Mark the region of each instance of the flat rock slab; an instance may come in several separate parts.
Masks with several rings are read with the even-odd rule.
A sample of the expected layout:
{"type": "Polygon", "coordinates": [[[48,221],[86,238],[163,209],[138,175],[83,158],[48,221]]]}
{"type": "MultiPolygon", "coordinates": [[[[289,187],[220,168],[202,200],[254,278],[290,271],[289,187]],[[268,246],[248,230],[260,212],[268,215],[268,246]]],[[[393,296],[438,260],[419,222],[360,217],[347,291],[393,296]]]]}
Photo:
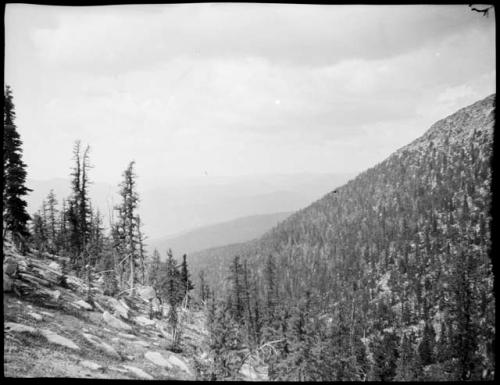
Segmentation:
{"type": "Polygon", "coordinates": [[[143,370],[133,366],[125,365],[121,365],[129,371],[133,373],[137,376],[143,379],[151,380],[155,379],[152,376],[145,372],[143,370]]]}
{"type": "Polygon", "coordinates": [[[138,338],[134,335],[125,333],[118,332],[118,335],[125,338],[130,339],[135,339],[138,338]]]}
{"type": "Polygon", "coordinates": [[[43,318],[40,314],[32,312],[29,312],[28,314],[29,316],[37,321],[42,321],[43,319],[43,318]]]}
{"type": "Polygon", "coordinates": [[[100,339],[100,338],[91,334],[86,333],[82,333],[83,337],[94,346],[100,350],[112,356],[117,359],[120,359],[120,356],[114,348],[100,339]]]}
{"type": "Polygon", "coordinates": [[[147,347],[146,348],[150,346],[150,344],[148,342],[140,340],[136,341],[135,340],[135,344],[137,344],[143,347],[147,347]]]}
{"type": "Polygon", "coordinates": [[[132,330],[132,327],[126,324],[117,318],[113,316],[109,313],[104,311],[103,316],[104,321],[114,328],[126,330],[132,330]]]}
{"type": "Polygon", "coordinates": [[[67,347],[74,350],[80,350],[80,348],[72,341],[51,331],[46,329],[42,329],[41,331],[40,329],[41,334],[51,343],[56,344],[67,347]]]}
{"type": "Polygon", "coordinates": [[[103,368],[104,367],[96,363],[91,361],[83,360],[84,361],[80,361],[80,365],[92,370],[99,370],[103,368]]]}
{"type": "Polygon", "coordinates": [[[246,363],[243,365],[240,370],[240,374],[244,376],[244,381],[264,381],[266,380],[263,375],[259,373],[251,366],[246,363]]]}
{"type": "Polygon", "coordinates": [[[130,308],[127,303],[126,303],[124,299],[120,299],[118,302],[127,310],[130,310],[130,308]]]}
{"type": "Polygon", "coordinates": [[[157,365],[160,366],[170,369],[172,369],[172,364],[166,359],[158,352],[149,352],[145,353],[145,358],[157,365]]]}
{"type": "Polygon", "coordinates": [[[32,334],[36,333],[36,329],[30,326],[22,324],[10,322],[5,322],[4,325],[4,330],[10,332],[27,332],[32,334]]]}
{"type": "Polygon", "coordinates": [[[188,364],[184,358],[174,353],[170,353],[167,359],[169,363],[170,363],[191,376],[195,376],[193,371],[188,364]]]}
{"type": "Polygon", "coordinates": [[[128,319],[128,312],[129,310],[124,305],[124,304],[114,298],[111,297],[107,299],[110,306],[112,306],[115,311],[115,313],[125,319],[128,319]]]}
{"type": "Polygon", "coordinates": [[[134,318],[134,321],[138,324],[144,326],[153,326],[157,323],[155,321],[143,316],[138,316],[134,318]]]}
{"type": "Polygon", "coordinates": [[[93,309],[91,305],[85,301],[81,300],[77,300],[79,301],[74,302],[74,304],[81,308],[85,309],[86,310],[91,310],[93,309]]]}
{"type": "Polygon", "coordinates": [[[137,291],[140,297],[147,301],[150,300],[151,300],[156,297],[156,293],[155,289],[151,286],[144,286],[146,287],[138,288],[137,291]]]}
{"type": "Polygon", "coordinates": [[[128,373],[129,371],[125,369],[120,368],[112,366],[109,366],[108,369],[111,370],[116,371],[122,373],[128,373]]]}

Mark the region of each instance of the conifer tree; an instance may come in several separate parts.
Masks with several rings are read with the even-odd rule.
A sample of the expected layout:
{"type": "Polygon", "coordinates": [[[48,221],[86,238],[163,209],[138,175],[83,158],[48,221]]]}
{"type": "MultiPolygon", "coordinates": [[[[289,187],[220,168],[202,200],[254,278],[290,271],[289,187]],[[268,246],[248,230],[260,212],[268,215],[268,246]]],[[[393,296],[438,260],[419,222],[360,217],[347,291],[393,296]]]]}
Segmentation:
{"type": "Polygon", "coordinates": [[[409,336],[404,332],[400,347],[400,351],[399,356],[397,363],[396,374],[395,381],[407,381],[418,380],[418,376],[415,372],[415,353],[413,347],[413,336],[409,336]]]}
{"type": "Polygon", "coordinates": [[[184,254],[180,272],[181,276],[181,280],[183,288],[183,291],[184,297],[187,296],[190,291],[194,289],[194,287],[191,281],[186,258],[187,258],[187,254],[184,254]]]}
{"type": "Polygon", "coordinates": [[[230,266],[230,281],[232,286],[230,294],[231,308],[231,313],[234,318],[237,322],[241,322],[243,317],[244,312],[243,291],[243,280],[242,276],[243,270],[242,264],[240,262],[239,256],[235,256],[230,266]]]}
{"type": "Polygon", "coordinates": [[[62,201],[61,209],[59,213],[59,217],[58,224],[59,224],[57,232],[57,249],[65,254],[67,253],[69,248],[68,219],[68,212],[65,198],[62,201]]]}
{"type": "Polygon", "coordinates": [[[202,302],[204,302],[208,300],[209,296],[209,288],[207,283],[205,279],[205,272],[206,271],[202,270],[199,273],[199,282],[200,280],[199,286],[200,290],[199,295],[202,302]]]}
{"type": "Polygon", "coordinates": [[[167,260],[164,266],[164,270],[161,276],[160,292],[162,296],[171,307],[176,307],[182,302],[183,298],[183,283],[181,279],[181,275],[178,269],[176,261],[170,248],[167,253],[167,260]]]}
{"type": "Polygon", "coordinates": [[[418,348],[419,356],[421,364],[424,366],[434,363],[434,356],[435,334],[433,327],[428,323],[424,326],[423,336],[418,348]]]}
{"type": "MultiPolygon", "coordinates": [[[[119,222],[116,229],[120,244],[121,253],[126,259],[129,278],[129,295],[133,296],[136,282],[140,282],[141,270],[144,266],[141,262],[141,249],[139,231],[139,216],[135,213],[138,207],[139,197],[136,188],[136,175],[133,168],[135,163],[133,160],[123,173],[123,180],[120,186],[120,193],[122,200],[121,205],[117,207],[119,222]]],[[[125,269],[125,265],[121,268],[125,269]]]]}
{"type": "Polygon", "coordinates": [[[154,249],[153,254],[151,261],[149,265],[148,280],[148,284],[154,288],[155,288],[156,292],[160,292],[160,282],[161,266],[160,255],[157,249],[154,249]]]}
{"type": "Polygon", "coordinates": [[[4,123],[3,146],[3,178],[2,182],[3,202],[3,224],[4,228],[3,237],[10,233],[14,242],[20,247],[25,248],[25,239],[29,236],[28,223],[30,217],[26,210],[27,206],[24,196],[28,194],[31,190],[25,186],[26,178],[27,174],[26,169],[26,165],[22,160],[22,143],[14,121],[16,117],[11,88],[7,85],[4,91],[4,123]]]}
{"type": "Polygon", "coordinates": [[[74,165],[71,173],[72,179],[71,183],[72,189],[72,193],[68,203],[68,210],[69,238],[71,253],[71,264],[81,270],[88,262],[89,254],[88,249],[91,232],[91,212],[90,203],[88,195],[88,184],[90,183],[88,177],[88,169],[91,167],[89,163],[89,152],[90,148],[88,145],[82,155],[81,150],[81,142],[78,140],[74,143],[73,152],[74,165]]]}
{"type": "Polygon", "coordinates": [[[268,319],[272,319],[274,315],[275,308],[277,304],[278,298],[277,276],[277,272],[276,263],[274,257],[270,254],[267,259],[265,269],[266,291],[266,310],[268,319]]]}
{"type": "Polygon", "coordinates": [[[102,217],[98,208],[95,212],[91,209],[92,214],[90,224],[90,229],[89,248],[88,246],[89,254],[89,264],[95,267],[102,257],[104,250],[104,239],[105,237],[102,217]]]}
{"type": "Polygon", "coordinates": [[[178,310],[177,309],[183,298],[183,283],[181,279],[181,275],[179,271],[171,250],[169,249],[167,253],[167,260],[164,266],[164,272],[161,277],[162,281],[160,286],[161,294],[166,300],[169,306],[167,318],[172,331],[173,343],[172,348],[178,349],[180,334],[178,310]]]}
{"type": "Polygon", "coordinates": [[[317,380],[309,376],[313,375],[312,366],[312,348],[314,344],[314,337],[309,324],[311,307],[311,295],[309,291],[306,291],[304,296],[299,302],[298,306],[295,307],[289,322],[290,340],[290,352],[287,358],[287,368],[288,374],[282,373],[281,379],[295,381],[302,381],[317,380]]]}
{"type": "Polygon", "coordinates": [[[241,352],[242,348],[242,335],[238,324],[231,315],[230,309],[227,303],[217,304],[214,297],[211,298],[209,323],[210,339],[209,345],[213,356],[213,364],[211,370],[211,380],[233,380],[237,378],[237,371],[241,366],[243,357],[241,352]]]}
{"type": "Polygon", "coordinates": [[[371,380],[380,381],[392,381],[396,375],[397,361],[399,354],[398,337],[393,332],[384,332],[380,337],[372,342],[372,350],[374,358],[374,362],[371,375],[371,380]]]}
{"type": "Polygon", "coordinates": [[[47,224],[49,244],[50,251],[55,254],[58,250],[58,225],[57,220],[58,211],[57,207],[56,207],[58,203],[53,190],[51,189],[48,196],[46,201],[47,205],[47,224]]]}
{"type": "Polygon", "coordinates": [[[33,215],[31,232],[32,236],[31,239],[34,247],[38,252],[40,256],[45,249],[47,242],[47,237],[45,225],[42,216],[39,211],[33,215]]]}

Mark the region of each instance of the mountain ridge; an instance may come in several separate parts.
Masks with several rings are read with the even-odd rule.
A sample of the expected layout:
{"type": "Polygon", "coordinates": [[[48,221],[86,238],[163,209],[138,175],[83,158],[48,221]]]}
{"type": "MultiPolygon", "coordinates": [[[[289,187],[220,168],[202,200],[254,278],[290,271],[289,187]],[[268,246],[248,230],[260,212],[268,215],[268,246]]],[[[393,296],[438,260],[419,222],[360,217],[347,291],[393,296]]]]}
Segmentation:
{"type": "Polygon", "coordinates": [[[209,225],[203,226],[174,235],[149,240],[147,248],[151,253],[155,248],[161,253],[168,249],[172,249],[174,255],[190,253],[205,249],[208,249],[229,244],[239,243],[257,238],[291,214],[290,212],[282,212],[277,213],[254,215],[238,218],[228,221],[220,222],[209,225]]]}
{"type": "MultiPolygon", "coordinates": [[[[330,218],[319,210],[327,201],[352,202],[352,189],[356,190],[361,181],[366,181],[382,170],[382,176],[377,175],[377,182],[382,182],[378,184],[371,183],[370,194],[379,199],[389,192],[394,193],[402,184],[396,180],[393,186],[383,182],[391,180],[391,175],[384,175],[386,166],[394,167],[399,171],[398,164],[407,160],[412,154],[419,157],[418,163],[412,168],[413,177],[419,177],[418,167],[424,164],[423,148],[425,144],[431,147],[429,156],[433,154],[437,154],[440,149],[433,142],[444,145],[447,141],[448,153],[455,155],[450,149],[458,146],[462,146],[475,131],[476,135],[487,136],[482,139],[489,143],[486,145],[491,147],[496,93],[461,109],[454,113],[434,123],[423,135],[397,150],[387,158],[370,168],[360,173],[345,184],[326,194],[321,198],[307,206],[293,213],[281,223],[264,234],[258,240],[227,246],[232,255],[226,255],[226,248],[213,248],[191,254],[191,262],[195,269],[213,271],[215,267],[205,260],[204,253],[211,256],[218,254],[225,262],[220,261],[216,266],[226,265],[228,261],[236,254],[246,258],[253,255],[252,259],[262,259],[266,254],[279,252],[282,247],[275,239],[286,235],[286,242],[290,244],[297,244],[299,240],[287,233],[296,221],[302,221],[303,216],[313,217],[307,226],[314,228],[313,223],[323,223],[330,218]],[[382,185],[389,191],[381,191],[382,185]],[[225,255],[224,259],[220,255],[225,255]]],[[[213,285],[223,281],[219,272],[212,280],[213,285]]],[[[411,188],[416,188],[415,183],[411,182],[411,188]]],[[[450,167],[448,164],[440,167],[450,167]]],[[[365,213],[370,216],[373,212],[365,213]]],[[[376,207],[372,211],[379,211],[376,207]]]]}

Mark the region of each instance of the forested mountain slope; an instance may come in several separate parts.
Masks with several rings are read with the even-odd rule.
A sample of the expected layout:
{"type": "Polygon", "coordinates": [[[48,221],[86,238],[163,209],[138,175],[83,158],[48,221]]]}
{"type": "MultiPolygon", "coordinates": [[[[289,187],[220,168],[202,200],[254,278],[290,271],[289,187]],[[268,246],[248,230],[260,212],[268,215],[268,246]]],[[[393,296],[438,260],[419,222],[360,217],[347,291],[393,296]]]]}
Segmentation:
{"type": "MultiPolygon", "coordinates": [[[[265,268],[268,254],[276,259],[276,282],[280,305],[290,308],[307,297],[309,314],[328,315],[347,328],[346,350],[355,349],[356,341],[363,340],[368,351],[372,366],[360,369],[364,376],[356,377],[389,380],[395,379],[397,364],[399,378],[414,378],[406,371],[418,366],[431,370],[429,365],[439,365],[436,374],[426,378],[456,379],[485,378],[494,368],[494,301],[490,249],[491,160],[496,96],[492,95],[437,122],[420,138],[397,151],[384,161],[304,209],[297,212],[256,241],[197,253],[197,261],[207,256],[219,256],[219,264],[205,258],[204,265],[213,286],[221,288],[222,277],[228,277],[229,259],[238,254],[247,260],[251,271],[255,272],[263,298],[269,297],[265,268]],[[411,354],[423,341],[430,346],[428,355],[419,351],[420,364],[415,364],[411,354]]],[[[279,362],[286,362],[287,353],[283,353],[279,362]]],[[[277,368],[276,378],[296,378],[280,376],[277,368]]]]}

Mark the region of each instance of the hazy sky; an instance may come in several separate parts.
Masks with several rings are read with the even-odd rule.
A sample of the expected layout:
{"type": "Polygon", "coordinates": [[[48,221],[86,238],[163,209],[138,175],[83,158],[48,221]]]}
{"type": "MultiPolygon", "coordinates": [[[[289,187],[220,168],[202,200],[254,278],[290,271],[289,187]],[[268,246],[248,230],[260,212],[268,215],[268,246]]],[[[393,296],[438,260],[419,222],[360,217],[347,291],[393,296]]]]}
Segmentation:
{"type": "Polygon", "coordinates": [[[68,178],[74,139],[91,144],[92,180],[117,183],[129,161],[134,159],[143,189],[176,175],[202,177],[271,173],[364,171],[423,133],[435,121],[495,91],[495,14],[484,17],[465,6],[372,6],[232,4],[140,5],[89,7],[62,7],[8,4],[5,15],[6,38],[5,79],[13,88],[18,128],[24,142],[24,156],[30,179],[68,178]]]}

